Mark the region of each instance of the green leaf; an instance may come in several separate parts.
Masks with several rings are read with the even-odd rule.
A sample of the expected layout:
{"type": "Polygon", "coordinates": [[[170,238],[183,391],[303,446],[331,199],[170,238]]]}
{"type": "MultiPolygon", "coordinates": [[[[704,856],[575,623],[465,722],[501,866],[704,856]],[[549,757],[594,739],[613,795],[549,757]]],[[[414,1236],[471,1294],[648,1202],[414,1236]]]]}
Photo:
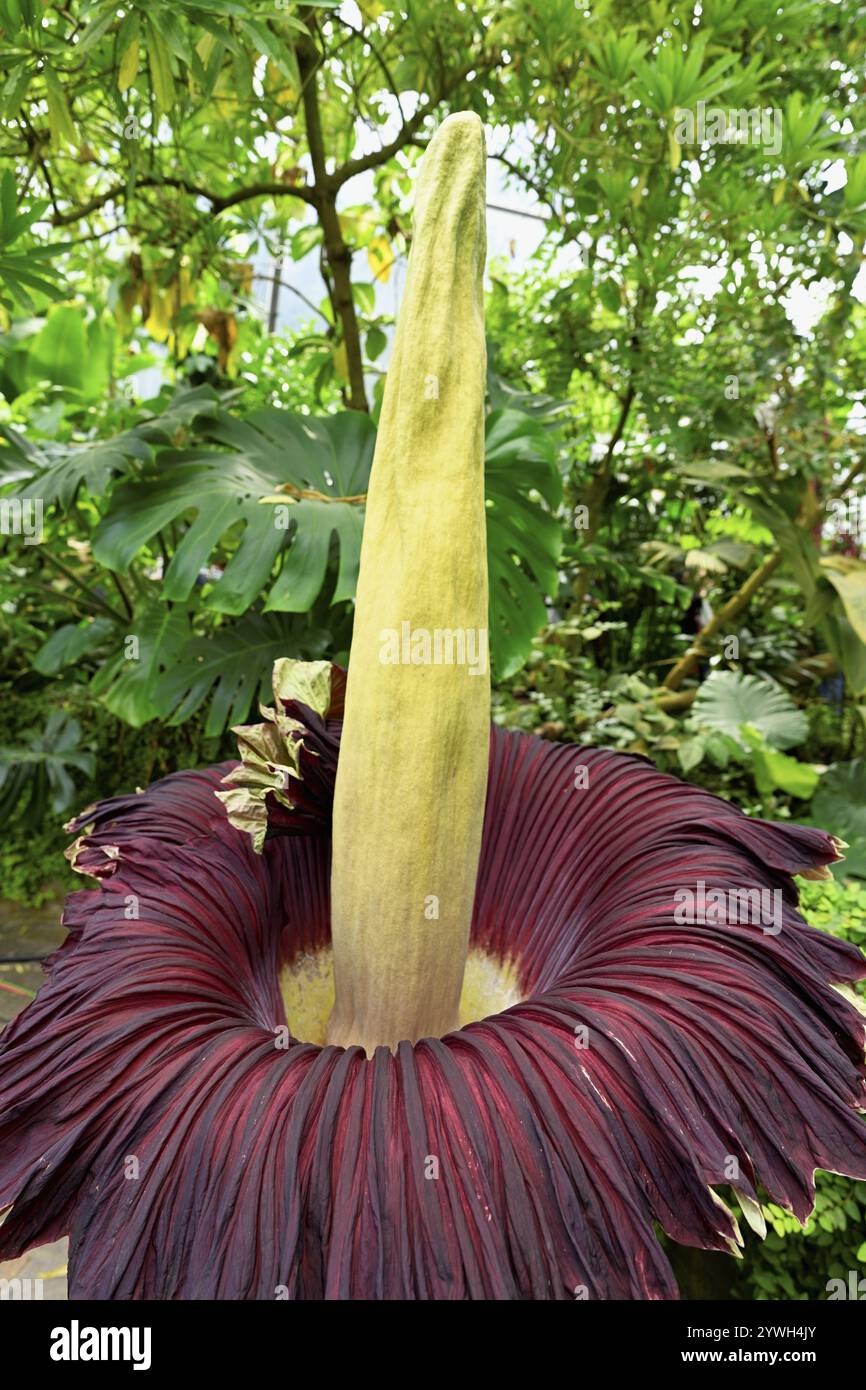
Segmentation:
{"type": "Polygon", "coordinates": [[[296,652],[298,643],[289,619],[283,615],[249,613],[239,621],[191,642],[182,655],[159,678],[156,697],[160,714],[172,725],[178,725],[195,713],[209,697],[211,701],[205,732],[208,737],[218,735],[228,727],[244,722],[257,695],[266,700],[273,665],[276,660],[296,652]]]}
{"type": "Polygon", "coordinates": [[[739,744],[728,735],[715,730],[706,737],[706,752],[715,765],[721,769],[727,768],[732,760],[742,761],[745,756],[739,744]]]}
{"type": "Polygon", "coordinates": [[[847,617],[842,614],[829,614],[823,621],[821,629],[827,639],[828,646],[840,666],[853,693],[859,695],[866,691],[866,645],[857,634],[847,617]]]}
{"type": "Polygon", "coordinates": [[[46,86],[46,99],[48,110],[49,127],[53,144],[57,147],[62,147],[64,143],[74,146],[78,146],[78,134],[69,109],[60,81],[55,73],[49,67],[43,69],[46,86]]]}
{"type": "Polygon", "coordinates": [[[747,470],[731,463],[713,459],[688,461],[678,466],[677,471],[682,477],[689,481],[695,481],[701,484],[710,483],[722,483],[733,478],[748,478],[749,474],[747,470]]]}
{"type": "Polygon", "coordinates": [[[752,765],[757,788],[765,796],[778,788],[805,801],[811,798],[819,782],[819,772],[809,764],[799,762],[783,753],[768,748],[762,733],[752,726],[743,726],[741,736],[752,751],[752,765]]]}
{"type": "Polygon", "coordinates": [[[683,772],[687,774],[701,763],[705,753],[707,739],[703,736],[697,736],[683,741],[677,749],[677,757],[683,772]]]}
{"type": "Polygon", "coordinates": [[[297,81],[298,76],[297,66],[293,51],[283,44],[269,29],[265,22],[247,18],[239,20],[239,26],[252,42],[253,48],[268,56],[290,81],[297,81]]]}
{"type": "Polygon", "coordinates": [[[97,618],[80,624],[66,624],[57,629],[35,654],[32,664],[35,670],[46,676],[55,675],[66,666],[79,661],[81,657],[102,645],[116,630],[116,624],[109,618],[97,618]]]}
{"type": "Polygon", "coordinates": [[[781,752],[763,749],[759,755],[768,779],[774,787],[800,799],[807,800],[812,797],[819,783],[820,775],[816,768],[809,764],[801,762],[781,752]]]}
{"type": "MultiPolygon", "coordinates": [[[[164,579],[163,598],[186,602],[218,546],[230,549],[222,576],[215,579],[205,606],[226,614],[241,615],[264,591],[266,612],[307,613],[336,568],[330,600],[334,604],[355,596],[364,511],[362,504],[371,466],[375,429],[368,416],[349,411],[319,419],[266,408],[241,421],[220,410],[206,426],[209,441],[200,447],[162,452],[157,465],[117,486],[93,539],[95,559],[118,572],[124,572],[139,550],[170,524],[185,526],[164,579]]],[[[551,431],[521,411],[494,411],[487,420],[486,466],[491,643],[496,673],[512,673],[526,660],[534,637],[547,620],[543,596],[556,592],[562,539],[560,522],[550,511],[558,506],[562,488],[551,431]]],[[[141,444],[138,430],[116,442],[114,456],[141,444]]]]}
{"type": "Polygon", "coordinates": [[[32,344],[28,360],[28,374],[32,382],[46,380],[54,384],[79,388],[87,349],[87,338],[84,317],[80,309],[71,305],[61,305],[52,311],[45,325],[32,344]]]}
{"type": "Polygon", "coordinates": [[[100,670],[92,683],[92,688],[111,712],[134,727],[138,727],[156,717],[160,711],[153,698],[156,685],[167,669],[174,669],[188,644],[190,636],[189,613],[182,608],[155,602],[129,620],[128,630],[120,636],[118,652],[100,670]]]}
{"type": "Polygon", "coordinates": [[[297,261],[305,256],[321,242],[322,236],[321,226],[317,223],[303,225],[293,234],[290,244],[290,248],[292,259],[297,261]]]}
{"type": "MultiPolygon", "coordinates": [[[[501,376],[488,367],[487,382],[487,391],[490,410],[495,411],[509,409],[521,412],[537,422],[545,424],[551,428],[556,428],[570,409],[570,403],[542,393],[524,391],[516,388],[501,376]]],[[[493,357],[493,348],[489,353],[493,357]]]]}
{"type": "Polygon", "coordinates": [[[8,79],[3,92],[2,107],[2,114],[7,119],[11,118],[20,109],[34,74],[33,69],[26,65],[8,79]]]}
{"type": "Polygon", "coordinates": [[[133,13],[127,15],[123,21],[117,38],[117,50],[120,56],[117,79],[119,93],[125,93],[132,85],[138,73],[140,57],[140,22],[138,14],[133,13]]]}
{"type": "Polygon", "coordinates": [[[19,495],[32,495],[32,480],[38,481],[39,494],[47,506],[57,502],[67,510],[82,487],[94,497],[104,492],[112,475],[127,473],[133,464],[150,462],[153,458],[153,445],[169,442],[179,429],[185,429],[202,417],[215,414],[217,407],[217,396],[209,386],[177,393],[160,414],[152,415],[115,438],[93,444],[71,445],[51,441],[37,446],[9,427],[0,426],[0,439],[6,440],[6,448],[0,448],[0,475],[6,483],[24,479],[19,495]]]}
{"type": "Polygon", "coordinates": [[[27,480],[18,492],[24,497],[33,493],[28,480],[38,479],[39,493],[46,506],[58,502],[64,510],[68,509],[82,487],[94,498],[103,492],[112,473],[126,471],[130,460],[138,451],[139,457],[150,458],[150,451],[146,444],[136,439],[133,431],[128,443],[126,436],[97,445],[77,446],[46,444],[26,449],[24,438],[8,427],[0,426],[0,437],[6,441],[6,447],[0,450],[0,465],[6,482],[23,478],[27,480]]]}
{"type": "Polygon", "coordinates": [[[600,282],[598,289],[598,295],[605,308],[614,313],[618,313],[621,307],[621,296],[619,287],[614,280],[608,278],[600,282]]]}
{"type": "Polygon", "coordinates": [[[169,50],[154,22],[148,17],[146,21],[147,29],[147,44],[153,93],[159,110],[164,113],[171,111],[176,97],[169,50]]]}
{"type": "Polygon", "coordinates": [[[34,294],[56,300],[65,293],[65,287],[59,282],[60,268],[52,265],[40,266],[39,272],[34,272],[34,259],[38,264],[42,251],[48,251],[53,256],[61,254],[66,248],[66,243],[52,248],[32,248],[26,251],[0,253],[0,302],[11,306],[14,300],[30,312],[35,308],[34,294]]]}
{"type": "Polygon", "coordinates": [[[271,610],[302,613],[310,608],[325,582],[333,535],[339,542],[339,564],[332,603],[354,596],[364,512],[358,504],[338,500],[365,493],[376,430],[367,416],[353,411],[319,420],[266,408],[242,423],[222,411],[209,429],[211,447],[163,453],[158,472],[116,488],[107,514],[94,535],[94,554],[101,564],[123,572],[138,550],[167,525],[195,512],[165,574],[163,597],[181,602],[188,598],[213,551],[231,527],[241,530],[237,546],[207,602],[219,612],[241,615],[268,584],[277,556],[287,547],[279,574],[270,589],[267,606],[271,610]],[[321,496],[298,496],[313,491],[321,496]]]}
{"type": "Polygon", "coordinates": [[[784,749],[802,743],[808,734],[808,718],[779,686],[754,676],[727,671],[714,671],[700,687],[693,708],[694,719],[698,724],[723,732],[742,743],[741,729],[744,724],[757,728],[771,748],[784,749]]]}
{"type": "Polygon", "coordinates": [[[116,19],[116,9],[114,5],[110,5],[102,14],[90,21],[76,46],[75,52],[78,57],[87,52],[106,34],[116,19]]]}
{"type": "Polygon", "coordinates": [[[183,29],[169,8],[163,7],[160,11],[158,20],[160,32],[165,38],[167,46],[175,56],[188,65],[192,60],[192,48],[183,29]]]}
{"type": "Polygon", "coordinates": [[[73,305],[64,304],[52,309],[44,327],[32,342],[27,361],[28,380],[33,384],[45,381],[64,387],[88,400],[95,400],[105,396],[112,375],[115,335],[115,328],[112,322],[100,319],[85,320],[84,311],[73,305]]]}
{"type": "Polygon", "coordinates": [[[3,172],[0,182],[0,243],[6,243],[12,240],[14,236],[13,228],[16,220],[17,198],[15,178],[11,170],[6,168],[3,172]]]}
{"type": "Polygon", "coordinates": [[[825,577],[833,586],[841,599],[847,617],[854,631],[861,642],[866,643],[866,562],[843,556],[831,556],[821,560],[821,567],[825,577]]]}
{"type": "Polygon", "coordinates": [[[21,746],[0,748],[0,818],[7,823],[13,816],[41,829],[49,812],[56,815],[66,809],[77,791],[69,769],[76,770],[91,778],[95,768],[94,754],[80,746],[81,732],[79,723],[64,712],[55,710],[50,714],[43,730],[34,731],[25,736],[25,741],[21,746]]]}
{"type": "Polygon", "coordinates": [[[370,361],[375,361],[381,354],[387,345],[387,337],[382,329],[374,325],[368,329],[366,336],[366,348],[367,356],[370,361]]]}
{"type": "Polygon", "coordinates": [[[521,668],[531,651],[532,641],[548,619],[544,599],[558,590],[558,567],[562,544],[561,521],[548,509],[558,507],[562,488],[551,431],[518,410],[496,410],[487,417],[485,462],[491,646],[494,673],[502,679],[521,668]]]}

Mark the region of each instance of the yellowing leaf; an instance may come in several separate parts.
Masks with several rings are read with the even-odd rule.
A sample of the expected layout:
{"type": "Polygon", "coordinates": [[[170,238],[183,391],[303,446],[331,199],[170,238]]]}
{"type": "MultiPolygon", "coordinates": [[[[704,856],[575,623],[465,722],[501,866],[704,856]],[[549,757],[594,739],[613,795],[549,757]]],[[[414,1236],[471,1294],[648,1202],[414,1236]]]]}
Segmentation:
{"type": "Polygon", "coordinates": [[[232,67],[225,67],[221,72],[214,87],[213,94],[221,119],[228,120],[240,110],[240,103],[237,85],[232,67]]]}
{"type": "Polygon", "coordinates": [[[199,39],[195,46],[198,55],[202,63],[202,65],[206,67],[210,59],[217,41],[216,36],[211,33],[205,33],[199,39]]]}
{"type": "Polygon", "coordinates": [[[266,94],[280,106],[293,107],[300,95],[300,85],[288,79],[280,67],[270,58],[267,63],[264,86],[266,94]]]}
{"type": "Polygon", "coordinates": [[[172,294],[170,290],[164,292],[155,286],[151,285],[150,290],[150,312],[144,324],[147,331],[156,342],[165,342],[170,334],[172,319],[172,294]]]}
{"type": "Polygon", "coordinates": [[[118,90],[122,93],[126,92],[133,83],[137,75],[139,66],[140,46],[137,36],[128,45],[122,57],[119,67],[117,81],[118,90]]]}
{"type": "Polygon", "coordinates": [[[194,302],[195,294],[191,279],[189,270],[184,267],[180,271],[174,286],[177,298],[178,306],[181,307],[188,305],[194,302]]]}
{"type": "Polygon", "coordinates": [[[370,243],[367,249],[368,263],[375,279],[384,284],[388,281],[395,257],[389,241],[385,236],[378,236],[370,243]]]}
{"type": "Polygon", "coordinates": [[[668,136],[669,158],[670,168],[674,171],[678,168],[681,161],[681,146],[673,131],[669,131],[668,136]]]}
{"type": "Polygon", "coordinates": [[[199,322],[205,326],[209,335],[216,342],[218,349],[218,365],[223,372],[229,375],[234,373],[232,353],[238,337],[238,326],[234,315],[227,311],[215,309],[206,309],[199,312],[196,316],[199,322]]]}
{"type": "Polygon", "coordinates": [[[234,282],[237,292],[242,295],[251,295],[253,287],[253,265],[249,262],[239,262],[231,269],[231,278],[234,282]]]}
{"type": "Polygon", "coordinates": [[[786,180],[781,180],[776,186],[773,195],[772,201],[774,206],[778,205],[783,199],[786,189],[786,180]]]}

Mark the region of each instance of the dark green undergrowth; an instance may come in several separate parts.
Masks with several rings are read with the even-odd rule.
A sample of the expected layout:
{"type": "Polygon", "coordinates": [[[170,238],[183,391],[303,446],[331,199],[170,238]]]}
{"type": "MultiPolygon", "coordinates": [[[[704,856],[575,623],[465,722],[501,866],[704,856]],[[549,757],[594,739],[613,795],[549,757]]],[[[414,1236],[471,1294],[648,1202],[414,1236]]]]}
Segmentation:
{"type": "Polygon", "coordinates": [[[31,729],[42,726],[51,711],[60,709],[77,720],[81,728],[81,746],[95,754],[93,777],[75,776],[75,796],[62,812],[49,811],[34,824],[27,816],[24,801],[7,818],[0,841],[0,898],[38,907],[48,899],[82,886],[82,880],[70,870],[63,853],[71,840],[63,825],[77,812],[93,802],[114,795],[128,793],[174,771],[208,764],[234,754],[234,741],[230,733],[221,739],[206,738],[203,733],[204,714],[173,729],[155,721],[136,730],[119,720],[94,701],[82,686],[71,685],[65,698],[59,699],[56,685],[24,693],[7,689],[0,700],[0,746],[20,746],[31,729]]]}

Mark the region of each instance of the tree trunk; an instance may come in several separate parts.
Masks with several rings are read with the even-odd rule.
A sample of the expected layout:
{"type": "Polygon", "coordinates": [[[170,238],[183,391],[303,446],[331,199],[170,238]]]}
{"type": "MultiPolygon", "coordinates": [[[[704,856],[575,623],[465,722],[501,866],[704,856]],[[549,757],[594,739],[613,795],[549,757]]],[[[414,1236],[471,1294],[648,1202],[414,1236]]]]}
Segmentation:
{"type": "MultiPolygon", "coordinates": [[[[366,396],[360,336],[353,298],[351,276],[351,252],[344,239],[336,205],[337,189],[327,171],[317,88],[317,71],[320,59],[313,39],[299,40],[296,51],[303,92],[303,104],[307,137],[314,178],[314,203],[323,232],[325,256],[332,280],[330,291],[335,318],[340,327],[345,348],[348,379],[348,403],[354,409],[367,412],[369,408],[366,396]]],[[[309,14],[304,14],[309,23],[314,23],[309,14]]]]}

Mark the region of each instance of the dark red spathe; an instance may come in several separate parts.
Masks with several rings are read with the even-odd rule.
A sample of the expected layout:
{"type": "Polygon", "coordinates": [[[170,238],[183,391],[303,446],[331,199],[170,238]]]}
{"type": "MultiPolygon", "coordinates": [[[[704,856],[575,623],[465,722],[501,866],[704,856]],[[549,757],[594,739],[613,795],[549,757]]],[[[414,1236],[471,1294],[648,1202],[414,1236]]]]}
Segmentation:
{"type": "Polygon", "coordinates": [[[789,874],[834,859],[831,837],[807,828],[766,824],[625,754],[551,745],[529,736],[495,731],[472,944],[517,961],[526,1002],[458,1033],[375,1056],[300,1043],[278,1050],[273,1031],[285,1022],[278,979],[281,963],[328,942],[329,819],[340,723],[307,712],[304,802],[257,858],[214,795],[227,766],[171,776],[142,795],[114,799],[82,819],[92,826],[78,864],[99,875],[98,888],[71,895],[65,913],[70,932],[38,997],[0,1037],[0,1206],[15,1204],[0,1232],[0,1258],[71,1232],[70,1295],[79,1298],[340,1298],[574,1298],[671,1297],[677,1290],[651,1222],[684,1243],[725,1250],[734,1225],[708,1187],[728,1185],[732,1156],[740,1166],[739,1190],[754,1197],[756,1180],[803,1218],[811,1206],[816,1165],[866,1179],[863,1020],[830,981],[850,983],[866,973],[858,951],[804,925],[789,874]],[[674,892],[701,879],[711,888],[764,887],[784,892],[784,921],[778,937],[752,926],[676,925],[674,892]],[[577,762],[589,768],[589,788],[573,785],[577,762]],[[139,1178],[125,1177],[129,1155],[138,1159],[139,1178]],[[124,916],[134,897],[139,919],[124,916]]]}

